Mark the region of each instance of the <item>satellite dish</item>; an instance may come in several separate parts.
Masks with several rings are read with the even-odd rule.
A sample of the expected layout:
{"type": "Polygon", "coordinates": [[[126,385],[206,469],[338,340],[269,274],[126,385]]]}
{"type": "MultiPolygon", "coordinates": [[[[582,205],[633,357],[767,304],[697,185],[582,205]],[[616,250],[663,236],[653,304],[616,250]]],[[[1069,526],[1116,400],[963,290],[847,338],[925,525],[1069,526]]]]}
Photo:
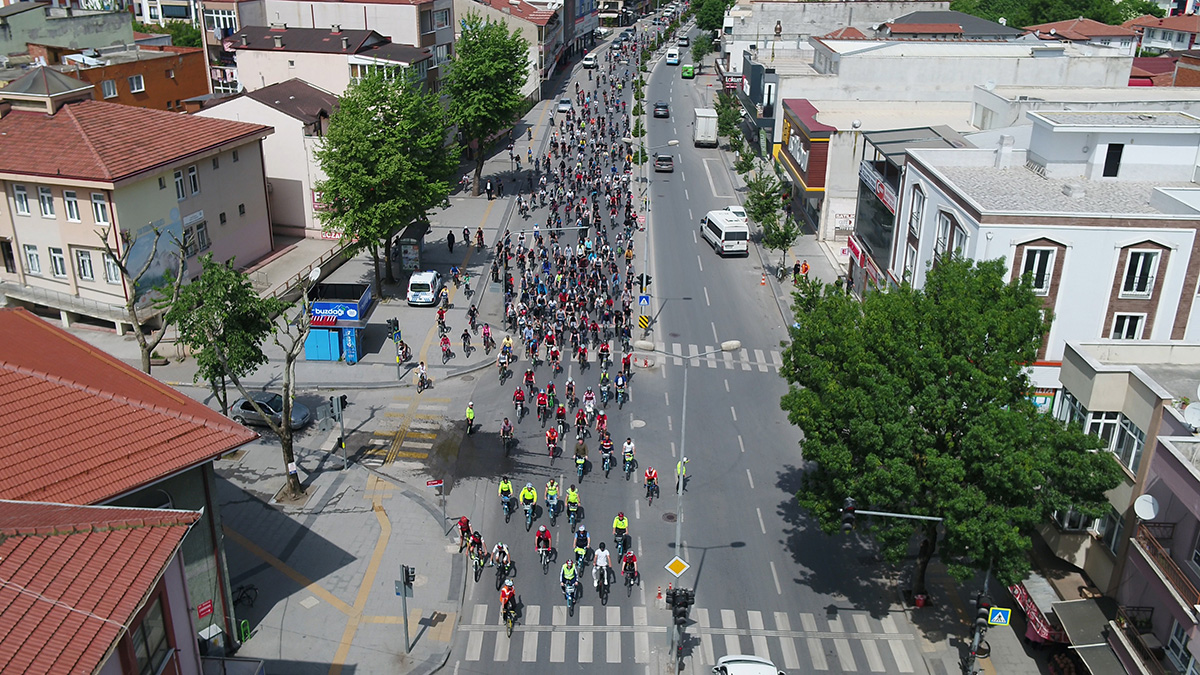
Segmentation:
{"type": "Polygon", "coordinates": [[[1136,499],[1133,506],[1135,513],[1140,520],[1147,521],[1151,521],[1155,519],[1159,512],[1159,505],[1156,499],[1150,494],[1143,494],[1136,499]]]}
{"type": "Polygon", "coordinates": [[[1185,422],[1194,429],[1200,429],[1200,403],[1194,403],[1187,406],[1183,411],[1185,422]]]}

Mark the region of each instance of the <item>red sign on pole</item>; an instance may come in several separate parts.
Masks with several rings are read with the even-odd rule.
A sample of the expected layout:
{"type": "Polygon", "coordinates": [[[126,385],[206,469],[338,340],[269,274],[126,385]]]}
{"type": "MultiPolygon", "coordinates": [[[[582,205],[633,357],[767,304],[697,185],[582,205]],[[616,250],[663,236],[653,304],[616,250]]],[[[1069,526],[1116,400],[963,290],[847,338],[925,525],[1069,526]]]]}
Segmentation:
{"type": "Polygon", "coordinates": [[[210,599],[200,604],[197,609],[198,617],[202,619],[213,614],[213,601],[210,599]]]}
{"type": "Polygon", "coordinates": [[[440,487],[443,485],[443,481],[440,479],[434,479],[432,480],[427,480],[427,487],[440,487]]]}

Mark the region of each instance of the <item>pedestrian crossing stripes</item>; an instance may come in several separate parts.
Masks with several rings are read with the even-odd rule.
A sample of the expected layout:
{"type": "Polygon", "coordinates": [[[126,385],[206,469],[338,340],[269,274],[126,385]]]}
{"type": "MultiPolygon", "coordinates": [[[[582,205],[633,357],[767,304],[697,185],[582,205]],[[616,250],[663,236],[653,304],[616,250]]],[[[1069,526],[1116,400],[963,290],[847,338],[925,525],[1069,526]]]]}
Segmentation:
{"type": "Polygon", "coordinates": [[[450,399],[446,398],[427,397],[397,396],[379,418],[378,425],[372,431],[372,438],[360,459],[361,463],[369,467],[378,468],[399,460],[420,460],[427,459],[440,432],[450,399]]]}
{"type": "Polygon", "coordinates": [[[717,346],[705,345],[655,342],[655,348],[658,352],[669,354],[666,358],[674,365],[683,366],[686,359],[690,366],[698,366],[712,368],[723,368],[727,370],[736,370],[765,372],[778,371],[783,364],[781,351],[775,350],[749,349],[743,348],[736,352],[722,352],[717,346]]]}
{"type": "MultiPolygon", "coordinates": [[[[728,654],[752,653],[789,669],[808,669],[826,672],[914,672],[915,636],[900,633],[892,614],[876,619],[862,612],[845,612],[820,618],[812,613],[767,612],[754,610],[711,609],[701,607],[694,609],[694,622],[684,630],[692,661],[700,666],[714,666],[716,659],[728,654]],[[793,617],[798,619],[798,629],[793,629],[793,617]]],[[[652,651],[665,651],[668,638],[665,611],[652,622],[647,606],[577,606],[574,618],[569,616],[565,606],[522,606],[512,638],[506,637],[496,604],[476,604],[471,613],[471,623],[457,627],[467,635],[464,658],[467,662],[546,661],[557,663],[650,663],[652,651]]]]}

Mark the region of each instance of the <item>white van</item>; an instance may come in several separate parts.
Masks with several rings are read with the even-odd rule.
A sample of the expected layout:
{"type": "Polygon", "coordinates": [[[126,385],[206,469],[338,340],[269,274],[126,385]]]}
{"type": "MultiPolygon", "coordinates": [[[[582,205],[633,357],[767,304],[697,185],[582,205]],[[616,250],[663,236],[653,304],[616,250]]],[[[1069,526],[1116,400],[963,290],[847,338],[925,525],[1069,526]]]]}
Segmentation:
{"type": "Polygon", "coordinates": [[[409,305],[435,305],[438,301],[438,295],[442,286],[440,275],[435,271],[425,271],[412,274],[409,280],[406,299],[409,305]]]}
{"type": "Polygon", "coordinates": [[[700,234],[714,249],[720,255],[749,255],[748,247],[749,231],[748,225],[740,220],[734,213],[724,210],[709,211],[702,220],[700,226],[700,234]]]}
{"type": "Polygon", "coordinates": [[[586,54],[582,60],[582,67],[586,69],[595,69],[597,66],[597,60],[595,54],[586,54]]]}
{"type": "Polygon", "coordinates": [[[680,54],[678,48],[669,48],[666,54],[666,63],[669,65],[679,65],[680,61],[680,54]]]}

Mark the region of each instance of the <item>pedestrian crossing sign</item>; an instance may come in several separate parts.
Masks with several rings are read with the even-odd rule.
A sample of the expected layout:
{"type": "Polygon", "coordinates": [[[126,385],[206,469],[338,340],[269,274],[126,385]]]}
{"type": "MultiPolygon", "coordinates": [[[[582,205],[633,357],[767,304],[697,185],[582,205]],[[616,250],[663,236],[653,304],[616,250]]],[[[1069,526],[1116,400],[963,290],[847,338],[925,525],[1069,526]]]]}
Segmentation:
{"type": "Polygon", "coordinates": [[[650,303],[649,295],[642,294],[644,295],[639,295],[638,304],[641,306],[648,306],[650,303]]]}
{"type": "Polygon", "coordinates": [[[690,565],[677,556],[676,556],[664,567],[677,578],[683,574],[686,570],[690,568],[690,565]]]}
{"type": "Polygon", "coordinates": [[[640,315],[639,318],[639,324],[640,328],[644,330],[648,328],[650,323],[650,317],[647,315],[640,315]]]}
{"type": "Polygon", "coordinates": [[[988,621],[990,625],[1000,625],[1004,626],[1009,625],[1011,609],[1007,608],[993,607],[990,610],[988,621]]]}

